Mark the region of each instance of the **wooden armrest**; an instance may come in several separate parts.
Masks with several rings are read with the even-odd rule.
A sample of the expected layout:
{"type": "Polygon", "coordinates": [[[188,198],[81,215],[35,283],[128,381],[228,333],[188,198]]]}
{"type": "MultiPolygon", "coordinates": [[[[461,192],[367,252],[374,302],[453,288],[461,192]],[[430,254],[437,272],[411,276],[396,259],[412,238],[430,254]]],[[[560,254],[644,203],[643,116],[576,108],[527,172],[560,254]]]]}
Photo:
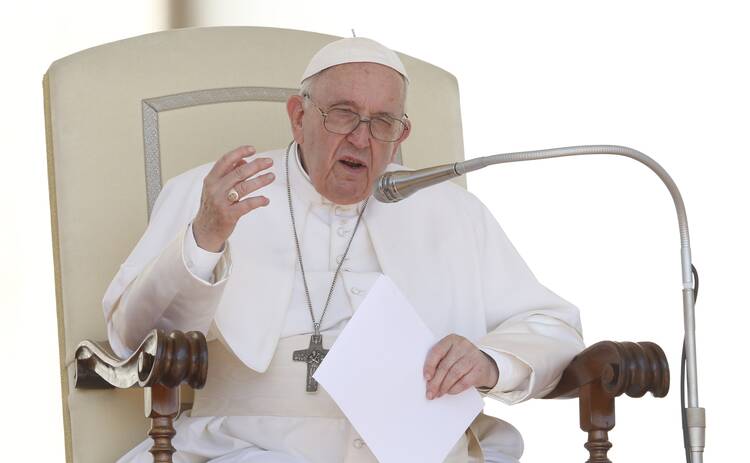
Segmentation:
{"type": "Polygon", "coordinates": [[[168,334],[160,330],[153,330],[144,339],[138,348],[126,359],[119,359],[101,343],[85,340],[79,343],[75,352],[76,371],[75,376],[75,387],[81,389],[92,389],[146,387],[157,385],[173,388],[184,382],[194,389],[200,389],[205,385],[208,363],[208,353],[206,339],[202,333],[193,331],[186,333],[174,331],[168,334]]]}
{"type": "Polygon", "coordinates": [[[667,396],[669,388],[669,366],[664,352],[657,344],[650,342],[624,342],[602,341],[589,347],[577,355],[566,368],[557,387],[544,398],[578,397],[580,387],[598,381],[609,396],[616,397],[624,393],[631,397],[642,397],[647,391],[659,398],[667,396]]]}
{"type": "Polygon", "coordinates": [[[579,397],[580,426],[583,431],[588,432],[588,441],[584,446],[589,452],[589,459],[587,463],[611,463],[606,454],[613,445],[608,441],[608,432],[615,427],[615,416],[614,399],[624,393],[631,397],[642,397],[647,392],[658,398],[664,397],[668,394],[670,378],[668,362],[663,351],[657,344],[649,342],[621,342],[604,341],[593,345],[583,351],[574,358],[565,370],[556,388],[544,398],[579,397]]]}
{"type": "Polygon", "coordinates": [[[172,331],[168,335],[160,330],[152,330],[128,359],[119,359],[101,343],[86,340],[78,344],[75,354],[76,369],[75,374],[75,387],[82,389],[94,389],[144,387],[146,417],[151,418],[152,426],[149,434],[154,442],[151,452],[155,462],[171,463],[175,449],[170,442],[175,434],[173,422],[179,411],[180,401],[180,384],[185,383],[195,389],[200,389],[205,385],[208,367],[208,350],[205,336],[199,332],[188,332],[172,331]]]}

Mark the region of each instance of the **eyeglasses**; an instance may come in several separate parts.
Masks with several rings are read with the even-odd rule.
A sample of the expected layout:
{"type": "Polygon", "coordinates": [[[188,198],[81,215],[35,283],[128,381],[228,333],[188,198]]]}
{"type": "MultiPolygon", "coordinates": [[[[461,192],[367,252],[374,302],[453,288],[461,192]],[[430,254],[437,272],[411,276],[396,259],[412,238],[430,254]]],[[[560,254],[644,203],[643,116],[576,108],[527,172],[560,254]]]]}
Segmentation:
{"type": "MultiPolygon", "coordinates": [[[[403,134],[406,129],[406,125],[403,120],[394,118],[386,115],[374,117],[367,119],[361,117],[358,113],[345,109],[339,108],[335,108],[324,110],[312,101],[309,94],[305,94],[304,98],[308,99],[322,115],[324,127],[330,132],[336,134],[347,135],[353,132],[362,123],[367,123],[369,127],[369,131],[372,137],[378,140],[386,142],[393,142],[398,140],[403,134]]],[[[408,119],[408,115],[404,114],[404,118],[408,119]]]]}

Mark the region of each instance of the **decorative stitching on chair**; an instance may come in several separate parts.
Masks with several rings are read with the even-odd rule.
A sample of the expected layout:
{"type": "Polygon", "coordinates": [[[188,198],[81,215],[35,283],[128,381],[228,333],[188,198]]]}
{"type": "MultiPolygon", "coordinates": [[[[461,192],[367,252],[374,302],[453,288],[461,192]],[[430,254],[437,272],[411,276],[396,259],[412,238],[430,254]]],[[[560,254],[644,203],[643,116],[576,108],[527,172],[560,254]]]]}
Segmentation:
{"type": "Polygon", "coordinates": [[[147,195],[148,216],[150,217],[154,204],[162,187],[161,158],[159,139],[159,112],[167,111],[208,104],[249,101],[272,102],[285,102],[289,96],[298,93],[298,89],[265,87],[232,87],[228,88],[206,89],[151,98],[142,100],[142,109],[144,148],[145,174],[147,195]]]}

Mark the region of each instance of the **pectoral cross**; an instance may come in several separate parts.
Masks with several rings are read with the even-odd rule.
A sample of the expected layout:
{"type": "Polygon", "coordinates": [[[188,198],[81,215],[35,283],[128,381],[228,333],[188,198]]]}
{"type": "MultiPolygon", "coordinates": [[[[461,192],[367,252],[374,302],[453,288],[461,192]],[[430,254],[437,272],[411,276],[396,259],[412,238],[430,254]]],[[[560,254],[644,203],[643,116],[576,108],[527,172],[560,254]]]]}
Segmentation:
{"type": "Polygon", "coordinates": [[[302,361],[307,363],[307,377],[306,392],[316,392],[318,388],[318,383],[313,377],[313,375],[322,361],[325,357],[329,350],[323,348],[322,341],[322,335],[318,334],[312,334],[308,349],[293,351],[293,361],[302,361]]]}

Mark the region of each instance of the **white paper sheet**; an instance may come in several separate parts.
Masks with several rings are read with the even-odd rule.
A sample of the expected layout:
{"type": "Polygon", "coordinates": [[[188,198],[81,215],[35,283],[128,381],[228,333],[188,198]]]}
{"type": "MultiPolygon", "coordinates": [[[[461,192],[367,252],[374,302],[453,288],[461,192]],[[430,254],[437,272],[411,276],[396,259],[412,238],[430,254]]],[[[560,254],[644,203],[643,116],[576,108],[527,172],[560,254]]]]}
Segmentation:
{"type": "Polygon", "coordinates": [[[423,366],[429,349],[438,341],[422,321],[414,309],[391,280],[384,276],[377,280],[313,376],[332,397],[367,444],[380,463],[441,463],[473,420],[483,409],[483,401],[479,393],[473,388],[456,395],[447,395],[430,401],[426,399],[426,382],[423,377],[423,366]]]}

